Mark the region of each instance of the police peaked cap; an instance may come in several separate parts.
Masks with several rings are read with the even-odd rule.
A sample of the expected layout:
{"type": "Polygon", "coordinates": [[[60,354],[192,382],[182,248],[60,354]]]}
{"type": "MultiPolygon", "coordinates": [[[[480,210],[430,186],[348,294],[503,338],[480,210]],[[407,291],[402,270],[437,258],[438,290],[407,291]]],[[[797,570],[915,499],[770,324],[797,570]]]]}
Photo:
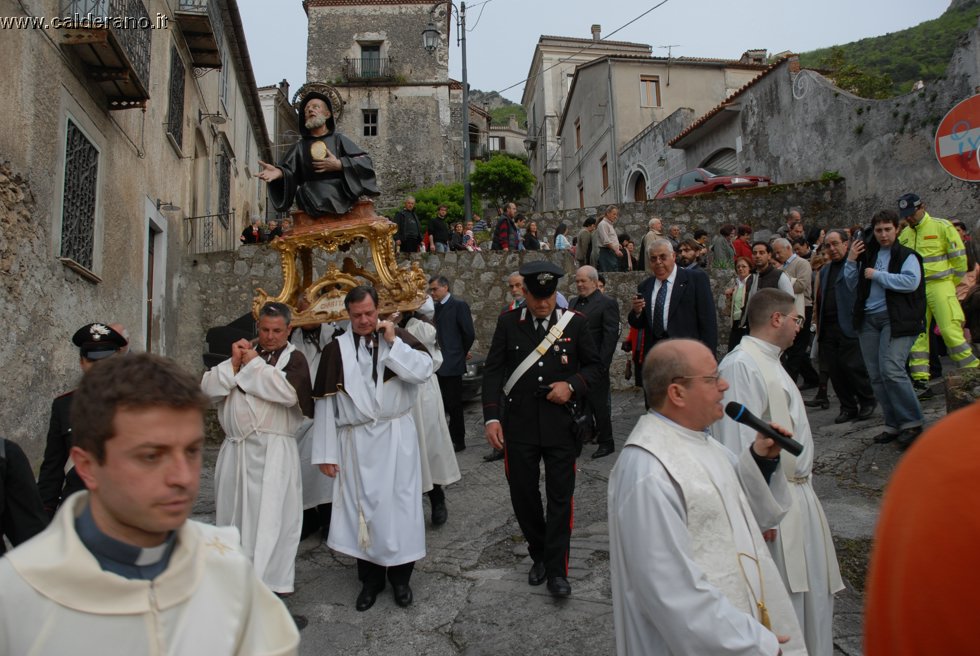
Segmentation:
{"type": "Polygon", "coordinates": [[[100,360],[112,355],[128,345],[126,338],[107,324],[103,323],[90,323],[78,329],[72,338],[73,344],[79,348],[81,356],[89,360],[100,360]]]}
{"type": "Polygon", "coordinates": [[[519,274],[523,277],[524,285],[532,296],[541,299],[550,297],[556,292],[559,280],[564,274],[563,270],[555,264],[547,261],[539,260],[526,263],[520,267],[519,274]]]}

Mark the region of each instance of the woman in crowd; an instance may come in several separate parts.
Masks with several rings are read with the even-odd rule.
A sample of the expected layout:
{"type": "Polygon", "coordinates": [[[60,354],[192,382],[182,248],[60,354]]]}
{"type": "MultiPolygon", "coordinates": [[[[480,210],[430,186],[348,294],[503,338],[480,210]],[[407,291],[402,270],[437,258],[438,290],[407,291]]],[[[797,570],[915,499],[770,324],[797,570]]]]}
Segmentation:
{"type": "Polygon", "coordinates": [[[450,238],[449,247],[451,251],[459,251],[466,250],[465,237],[462,222],[458,222],[453,224],[452,231],[450,238]]]}
{"type": "Polygon", "coordinates": [[[541,250],[541,242],[538,236],[538,227],[536,221],[531,221],[528,225],[524,238],[524,249],[530,251],[541,250]]]}
{"type": "Polygon", "coordinates": [[[571,250],[571,244],[566,236],[567,226],[564,222],[558,224],[555,231],[555,250],[571,250]]]}
{"type": "Polygon", "coordinates": [[[752,271],[751,260],[742,256],[735,258],[735,275],[725,291],[726,299],[726,314],[732,318],[728,344],[728,350],[731,351],[740,341],[743,336],[747,333],[747,329],[740,327],[742,317],[745,307],[747,288],[746,284],[752,271]]]}
{"type": "Polygon", "coordinates": [[[627,234],[620,234],[619,239],[621,247],[622,255],[619,259],[619,270],[625,272],[630,272],[643,269],[642,265],[637,260],[635,254],[635,244],[627,234]]]}
{"type": "MultiPolygon", "coordinates": [[[[817,357],[817,343],[815,339],[811,342],[811,359],[815,364],[819,377],[818,389],[814,398],[803,402],[808,407],[819,407],[825,410],[829,408],[828,386],[830,374],[826,361],[822,358],[817,357]]],[[[818,273],[820,269],[830,261],[828,249],[823,243],[824,231],[820,230],[819,238],[820,242],[819,246],[814,247],[810,260],[813,276],[813,298],[817,297],[819,286],[819,278],[818,273]]],[[[816,333],[816,318],[815,316],[809,330],[816,333]]]]}

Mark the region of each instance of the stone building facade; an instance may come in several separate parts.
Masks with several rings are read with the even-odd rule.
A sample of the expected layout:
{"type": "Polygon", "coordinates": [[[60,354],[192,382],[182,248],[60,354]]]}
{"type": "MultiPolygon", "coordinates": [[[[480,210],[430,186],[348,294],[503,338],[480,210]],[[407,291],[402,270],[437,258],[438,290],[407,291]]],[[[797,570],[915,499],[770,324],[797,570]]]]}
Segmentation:
{"type": "MultiPolygon", "coordinates": [[[[307,67],[307,80],[329,84],[339,91],[345,105],[337,129],[349,136],[372,156],[382,196],[376,201],[379,209],[399,206],[404,196],[423,186],[460,181],[463,168],[462,111],[462,85],[448,76],[450,28],[453,22],[445,4],[435,6],[431,0],[307,0],[305,4],[309,21],[307,67]],[[440,44],[431,55],[424,48],[421,34],[431,20],[440,33],[440,44]]],[[[468,115],[471,158],[477,157],[485,144],[488,122],[478,107],[468,115]]]]}
{"type": "Polygon", "coordinates": [[[658,188],[650,185],[641,168],[626,168],[620,176],[620,153],[626,144],[647,127],[661,122],[680,108],[691,108],[696,115],[706,112],[764,71],[767,67],[746,53],[741,60],[620,56],[603,56],[578,66],[575,70],[564,108],[559,117],[557,130],[560,142],[562,204],[563,208],[595,206],[599,204],[646,200],[656,194],[658,188]]]}
{"type": "MultiPolygon", "coordinates": [[[[264,192],[252,175],[257,157],[270,156],[236,0],[137,0],[110,6],[123,6],[134,27],[120,28],[96,21],[60,29],[7,29],[0,41],[0,57],[6,70],[0,102],[0,304],[0,357],[8,390],[0,407],[4,436],[18,441],[37,465],[44,443],[51,399],[73,387],[79,377],[78,352],[69,340],[77,328],[92,321],[121,322],[128,328],[133,348],[175,356],[183,255],[238,238],[242,217],[262,207],[264,192]]],[[[92,3],[48,0],[0,0],[0,16],[51,19],[85,15],[92,3]]]]}
{"type": "Polygon", "coordinates": [[[800,70],[795,56],[780,60],[764,74],[712,110],[699,116],[686,128],[669,137],[666,144],[642,143],[643,153],[633,152],[629,157],[650,167],[661,159],[672,162],[683,159],[685,168],[698,166],[721,151],[728,151],[737,159],[739,171],[771,176],[777,183],[818,178],[827,171],[846,177],[848,194],[842,211],[851,217],[850,223],[865,221],[880,208],[895,208],[898,196],[908,192],[918,193],[935,216],[963,219],[975,233],[980,226],[980,186],[955,179],[942,169],[935,156],[934,139],[940,120],[958,102],[975,94],[980,85],[980,28],[975,28],[961,40],[949,63],[945,76],[909,93],[888,99],[874,100],[857,97],[834,86],[833,81],[812,70],[800,70]]]}
{"type": "Polygon", "coordinates": [[[651,45],[601,39],[601,25],[591,25],[591,38],[541,36],[534,50],[521,102],[527,112],[527,124],[526,137],[530,145],[528,163],[537,183],[531,196],[533,207],[539,211],[552,211],[562,208],[562,161],[558,136],[558,120],[563,110],[576,66],[606,55],[651,56],[651,45]]]}

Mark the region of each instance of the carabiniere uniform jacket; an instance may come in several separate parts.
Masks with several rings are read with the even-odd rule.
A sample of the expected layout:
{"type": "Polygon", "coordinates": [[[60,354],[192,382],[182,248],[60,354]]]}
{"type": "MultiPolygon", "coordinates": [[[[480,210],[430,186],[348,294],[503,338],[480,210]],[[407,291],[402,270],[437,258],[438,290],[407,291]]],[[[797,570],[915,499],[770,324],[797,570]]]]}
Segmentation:
{"type": "MultiPolygon", "coordinates": [[[[575,390],[572,400],[581,403],[588,388],[595,384],[603,373],[600,357],[583,315],[576,313],[565,329],[562,336],[547,351],[516,383],[505,398],[502,390],[510,375],[541,341],[536,332],[533,316],[525,306],[503,313],[499,318],[484,368],[483,391],[484,420],[500,419],[505,441],[553,446],[573,440],[571,413],[563,406],[550,402],[539,391],[540,386],[560,381],[568,382],[575,390]]],[[[562,311],[556,308],[551,315],[549,326],[555,325],[562,311]]]]}

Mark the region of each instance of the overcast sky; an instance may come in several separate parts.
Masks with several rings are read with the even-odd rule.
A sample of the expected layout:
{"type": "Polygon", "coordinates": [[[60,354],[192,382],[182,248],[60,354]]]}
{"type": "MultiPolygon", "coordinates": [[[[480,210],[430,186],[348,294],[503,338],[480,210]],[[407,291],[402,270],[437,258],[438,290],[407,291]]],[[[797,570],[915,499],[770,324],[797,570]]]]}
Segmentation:
{"type": "MultiPolygon", "coordinates": [[[[601,24],[603,37],[652,45],[654,56],[665,56],[670,44],[674,56],[737,58],[747,49],[764,48],[773,53],[789,50],[801,52],[897,31],[940,16],[949,4],[949,0],[823,0],[819,2],[740,2],[729,0],[668,0],[655,9],[661,0],[476,0],[466,5],[468,78],[471,89],[500,91],[507,98],[519,103],[535,46],[541,34],[589,38],[592,23],[601,24]]],[[[305,80],[307,23],[301,0],[238,0],[258,86],[274,84],[286,77],[293,93],[305,80]]],[[[454,21],[451,33],[450,76],[460,80],[460,57],[454,21]]],[[[423,26],[419,25],[419,49],[423,26]]]]}

